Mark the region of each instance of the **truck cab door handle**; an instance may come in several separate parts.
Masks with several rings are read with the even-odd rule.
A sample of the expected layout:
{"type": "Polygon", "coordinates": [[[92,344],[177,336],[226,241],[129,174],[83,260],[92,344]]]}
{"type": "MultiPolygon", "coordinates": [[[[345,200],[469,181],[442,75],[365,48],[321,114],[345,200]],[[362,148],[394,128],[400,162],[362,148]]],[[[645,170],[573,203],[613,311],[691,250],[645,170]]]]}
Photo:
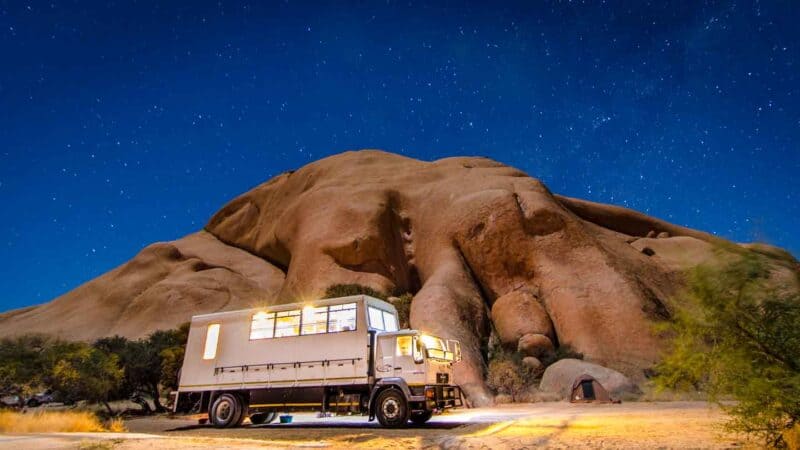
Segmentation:
{"type": "Polygon", "coordinates": [[[394,367],[394,370],[402,370],[402,367],[394,367]]]}

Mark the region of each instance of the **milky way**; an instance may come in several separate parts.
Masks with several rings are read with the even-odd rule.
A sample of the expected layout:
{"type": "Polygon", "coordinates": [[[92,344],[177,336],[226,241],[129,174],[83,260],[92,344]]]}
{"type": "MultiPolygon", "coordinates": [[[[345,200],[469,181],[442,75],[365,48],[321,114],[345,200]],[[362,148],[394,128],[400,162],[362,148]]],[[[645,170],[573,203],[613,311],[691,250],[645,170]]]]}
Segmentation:
{"type": "Polygon", "coordinates": [[[800,7],[797,2],[593,2],[457,4],[374,2],[348,4],[190,2],[190,7],[146,2],[108,5],[54,1],[0,3],[0,310],[46,301],[122,263],[150,242],[173,239],[196,230],[229,199],[281,172],[346,149],[380,148],[427,160],[456,155],[482,155],[513,165],[544,181],[554,192],[634,208],[658,217],[738,241],[764,240],[800,254],[800,67],[800,7]]]}

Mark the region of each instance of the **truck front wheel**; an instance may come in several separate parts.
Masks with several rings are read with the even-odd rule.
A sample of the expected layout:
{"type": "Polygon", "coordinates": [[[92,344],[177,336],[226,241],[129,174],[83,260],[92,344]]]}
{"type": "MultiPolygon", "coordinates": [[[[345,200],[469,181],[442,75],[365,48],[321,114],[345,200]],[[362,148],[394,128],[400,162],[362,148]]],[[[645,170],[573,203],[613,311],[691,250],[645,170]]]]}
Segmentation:
{"type": "Polygon", "coordinates": [[[209,418],[214,427],[221,428],[228,428],[238,426],[243,419],[243,403],[237,395],[225,393],[219,396],[215,399],[209,411],[209,418]]]}
{"type": "Polygon", "coordinates": [[[376,416],[381,425],[385,427],[394,428],[402,427],[406,426],[409,418],[409,411],[407,403],[402,393],[394,389],[386,389],[378,395],[376,403],[376,416]]]}

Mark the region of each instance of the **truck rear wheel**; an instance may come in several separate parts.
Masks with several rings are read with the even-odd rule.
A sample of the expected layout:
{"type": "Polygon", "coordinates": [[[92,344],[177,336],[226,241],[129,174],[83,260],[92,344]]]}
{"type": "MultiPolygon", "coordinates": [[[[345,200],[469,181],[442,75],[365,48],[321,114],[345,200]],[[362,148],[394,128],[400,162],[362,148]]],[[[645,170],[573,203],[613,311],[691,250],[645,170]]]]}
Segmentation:
{"type": "Polygon", "coordinates": [[[433,411],[423,411],[419,412],[411,412],[410,419],[412,423],[419,425],[426,423],[433,415],[433,411]]]}
{"type": "Polygon", "coordinates": [[[251,423],[255,425],[267,424],[273,422],[277,416],[277,412],[266,412],[264,413],[255,413],[250,416],[251,423]]]}
{"type": "Polygon", "coordinates": [[[219,396],[215,399],[209,411],[209,418],[213,426],[219,428],[227,428],[239,426],[243,419],[243,403],[238,395],[226,393],[219,396]]]}
{"type": "Polygon", "coordinates": [[[405,398],[401,392],[395,389],[386,389],[378,395],[376,403],[376,416],[383,427],[396,428],[406,426],[409,418],[409,409],[405,398]]]}

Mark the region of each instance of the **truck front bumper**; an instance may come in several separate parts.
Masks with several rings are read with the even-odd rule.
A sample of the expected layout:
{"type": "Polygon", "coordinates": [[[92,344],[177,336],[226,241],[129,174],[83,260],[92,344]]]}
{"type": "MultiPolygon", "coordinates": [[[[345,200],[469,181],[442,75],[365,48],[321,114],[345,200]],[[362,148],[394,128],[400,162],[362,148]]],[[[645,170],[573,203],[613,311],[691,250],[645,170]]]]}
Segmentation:
{"type": "Polygon", "coordinates": [[[425,396],[425,405],[427,410],[442,410],[444,409],[463,406],[460,388],[458,386],[450,385],[426,385],[424,390],[425,396]]]}

